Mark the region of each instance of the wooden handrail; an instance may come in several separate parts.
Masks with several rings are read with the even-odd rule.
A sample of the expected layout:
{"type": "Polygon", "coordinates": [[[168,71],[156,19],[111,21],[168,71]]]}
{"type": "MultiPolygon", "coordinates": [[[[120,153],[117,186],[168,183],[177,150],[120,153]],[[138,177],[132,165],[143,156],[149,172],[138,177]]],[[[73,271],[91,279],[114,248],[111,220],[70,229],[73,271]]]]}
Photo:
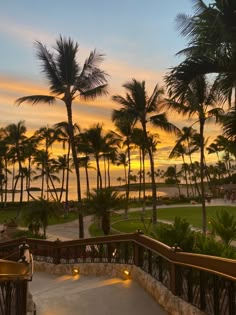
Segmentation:
{"type": "MultiPolygon", "coordinates": [[[[154,239],[139,233],[125,233],[127,234],[114,235],[90,238],[67,241],[53,241],[33,239],[25,239],[28,244],[41,245],[45,247],[62,249],[60,248],[70,248],[76,246],[99,244],[103,243],[106,244],[108,243],[132,241],[138,245],[150,250],[156,253],[164,258],[171,263],[197,269],[202,270],[219,275],[234,281],[236,280],[236,260],[206,255],[183,252],[177,252],[172,248],[154,239]]],[[[17,244],[21,243],[23,239],[20,239],[2,243],[1,244],[1,248],[12,246],[17,246],[17,244]]]]}

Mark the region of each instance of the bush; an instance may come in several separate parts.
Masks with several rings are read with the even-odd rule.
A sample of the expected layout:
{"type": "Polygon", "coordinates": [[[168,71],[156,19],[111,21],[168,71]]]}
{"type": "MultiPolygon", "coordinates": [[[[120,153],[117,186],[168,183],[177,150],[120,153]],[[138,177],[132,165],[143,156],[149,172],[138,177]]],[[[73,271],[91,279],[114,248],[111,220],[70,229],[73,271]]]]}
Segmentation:
{"type": "Polygon", "coordinates": [[[220,209],[222,210],[216,213],[216,219],[212,218],[210,219],[210,223],[212,227],[212,233],[218,235],[224,243],[225,245],[229,245],[231,242],[236,236],[236,221],[234,215],[228,214],[230,213],[226,210],[224,209],[220,209]]]}
{"type": "Polygon", "coordinates": [[[190,225],[186,220],[179,217],[175,217],[173,224],[168,225],[166,224],[160,224],[156,231],[157,236],[158,240],[172,247],[176,244],[184,251],[186,251],[191,252],[193,248],[194,244],[194,233],[191,229],[190,225]]]}
{"type": "Polygon", "coordinates": [[[194,233],[196,234],[195,241],[195,245],[193,249],[193,252],[201,254],[209,255],[214,256],[236,259],[236,250],[234,247],[230,246],[226,246],[226,245],[215,240],[214,238],[205,236],[199,233],[194,233]]]}
{"type": "Polygon", "coordinates": [[[44,234],[34,234],[32,231],[28,230],[17,230],[17,232],[13,234],[15,235],[12,237],[16,238],[20,238],[24,237],[29,238],[44,239],[46,238],[42,235],[44,234]]]}

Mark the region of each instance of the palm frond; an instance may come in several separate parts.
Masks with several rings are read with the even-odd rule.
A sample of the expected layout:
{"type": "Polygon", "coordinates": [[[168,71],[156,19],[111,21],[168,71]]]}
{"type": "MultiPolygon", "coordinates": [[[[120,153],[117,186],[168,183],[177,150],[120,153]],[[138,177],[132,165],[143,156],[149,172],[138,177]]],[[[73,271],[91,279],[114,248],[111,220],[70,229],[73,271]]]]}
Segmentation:
{"type": "Polygon", "coordinates": [[[54,59],[54,55],[48,50],[46,46],[44,46],[41,42],[37,41],[36,40],[35,44],[37,51],[37,56],[42,63],[42,71],[46,76],[50,83],[50,91],[58,95],[62,94],[64,90],[63,85],[62,81],[61,83],[60,75],[58,71],[57,66],[54,59]]]}
{"type": "Polygon", "coordinates": [[[80,70],[79,65],[76,59],[76,57],[78,50],[78,44],[77,42],[73,42],[70,37],[67,39],[60,36],[58,40],[56,42],[56,48],[57,54],[55,58],[58,71],[61,82],[63,82],[64,86],[73,86],[78,76],[80,70]]]}
{"type": "Polygon", "coordinates": [[[57,99],[53,96],[39,95],[34,95],[30,96],[27,96],[19,98],[15,101],[17,105],[19,105],[25,102],[31,103],[32,105],[40,103],[40,102],[49,104],[49,105],[53,104],[56,100],[57,99]]]}
{"type": "Polygon", "coordinates": [[[172,133],[178,134],[179,130],[180,129],[173,124],[169,122],[165,113],[161,113],[161,114],[154,115],[151,117],[150,118],[150,122],[155,126],[156,126],[161,129],[167,132],[172,133]]]}
{"type": "Polygon", "coordinates": [[[108,94],[107,87],[106,83],[105,85],[101,85],[93,88],[91,88],[86,91],[80,93],[80,97],[86,100],[89,99],[94,99],[99,96],[104,96],[108,94]]]}

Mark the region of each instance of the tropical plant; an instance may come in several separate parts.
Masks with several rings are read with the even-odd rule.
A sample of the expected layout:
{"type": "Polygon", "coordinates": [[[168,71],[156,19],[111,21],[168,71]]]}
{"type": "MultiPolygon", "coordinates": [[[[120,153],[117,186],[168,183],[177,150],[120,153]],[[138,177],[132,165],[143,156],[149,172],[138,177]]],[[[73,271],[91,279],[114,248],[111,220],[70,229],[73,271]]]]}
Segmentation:
{"type": "MultiPolygon", "coordinates": [[[[15,182],[13,188],[13,200],[14,202],[14,197],[18,181],[19,178],[20,180],[20,206],[17,215],[18,216],[20,212],[23,199],[23,178],[24,180],[23,171],[23,163],[25,159],[24,150],[24,143],[27,139],[26,134],[27,129],[25,125],[24,121],[21,121],[16,124],[9,124],[6,128],[7,135],[5,139],[9,145],[9,153],[12,158],[12,162],[13,164],[18,163],[18,174],[15,178],[15,182]]],[[[13,179],[14,181],[14,177],[13,175],[13,179]]]]}
{"type": "Polygon", "coordinates": [[[206,234],[206,217],[205,194],[205,187],[204,183],[205,169],[205,150],[204,129],[206,122],[210,119],[212,120],[213,118],[217,119],[222,113],[222,108],[216,107],[218,99],[218,95],[214,89],[214,88],[210,86],[205,76],[198,76],[190,82],[185,91],[180,91],[181,93],[177,92],[174,86],[174,94],[171,90],[171,86],[169,86],[169,95],[173,97],[167,101],[167,106],[172,109],[183,115],[187,115],[189,117],[197,117],[196,123],[197,121],[199,124],[199,134],[195,135],[195,144],[199,144],[200,150],[200,172],[202,208],[202,225],[203,233],[206,234]]]}
{"type": "Polygon", "coordinates": [[[131,165],[131,146],[134,123],[134,122],[133,118],[126,115],[121,115],[117,116],[115,111],[113,111],[112,116],[112,120],[113,120],[118,131],[120,136],[124,137],[123,146],[127,148],[126,149],[125,153],[121,153],[118,158],[118,163],[122,164],[124,167],[125,176],[126,184],[126,197],[125,212],[125,216],[126,218],[128,214],[129,200],[130,187],[131,165]],[[127,174],[126,172],[126,166],[128,166],[127,174]]]}
{"type": "Polygon", "coordinates": [[[24,212],[24,217],[23,215],[24,222],[28,225],[30,225],[36,235],[37,234],[39,233],[39,228],[42,227],[43,229],[43,233],[45,239],[46,237],[46,231],[47,227],[49,224],[49,219],[52,218],[58,218],[60,215],[62,210],[61,207],[60,203],[54,202],[52,202],[46,199],[40,198],[37,200],[29,202],[27,209],[24,212]]]}
{"type": "Polygon", "coordinates": [[[210,222],[212,229],[212,233],[218,235],[224,243],[225,245],[229,245],[232,241],[232,240],[236,238],[236,220],[234,215],[230,214],[227,210],[223,209],[222,209],[216,213],[216,218],[212,218],[211,217],[210,222]]]}
{"type": "Polygon", "coordinates": [[[177,15],[176,19],[178,28],[183,36],[188,39],[187,48],[182,50],[177,54],[187,56],[179,65],[173,68],[166,77],[166,82],[172,86],[172,90],[175,94],[185,90],[191,81],[200,75],[211,73],[217,74],[215,85],[225,97],[231,102],[232,93],[236,85],[236,27],[235,16],[236,4],[234,0],[218,0],[212,1],[209,5],[205,4],[203,0],[194,0],[194,7],[195,11],[193,15],[181,14],[177,15]]]}
{"type": "MultiPolygon", "coordinates": [[[[80,174],[79,172],[77,155],[74,137],[72,107],[74,100],[79,97],[85,99],[93,99],[98,96],[106,94],[106,85],[107,81],[106,77],[106,73],[101,70],[98,65],[103,59],[103,55],[95,51],[97,50],[92,51],[82,67],[80,65],[77,60],[78,47],[78,43],[69,38],[67,39],[60,36],[53,51],[51,51],[39,41],[36,42],[37,54],[38,59],[42,62],[42,69],[46,76],[49,82],[50,95],[36,95],[21,97],[16,100],[17,104],[28,102],[33,104],[42,103],[52,104],[59,100],[65,104],[67,112],[69,137],[70,141],[77,182],[77,196],[79,203],[81,200],[80,174]]],[[[84,234],[83,221],[82,213],[79,211],[79,228],[80,238],[83,238],[84,234]]]]}
{"type": "Polygon", "coordinates": [[[121,108],[113,112],[113,119],[115,118],[127,116],[133,119],[134,123],[139,122],[142,127],[146,143],[149,156],[150,164],[150,171],[152,183],[152,193],[153,211],[152,216],[153,224],[156,224],[157,220],[156,208],[157,206],[157,198],[155,178],[155,165],[153,156],[152,147],[150,140],[148,136],[147,124],[148,122],[157,127],[168,132],[176,131],[176,127],[168,121],[166,114],[160,112],[160,105],[164,91],[163,89],[156,85],[150,97],[148,97],[145,84],[145,80],[141,82],[134,79],[122,85],[126,91],[126,97],[118,95],[114,95],[111,99],[122,106],[121,108]]]}
{"type": "Polygon", "coordinates": [[[89,208],[94,211],[96,217],[100,220],[102,229],[104,233],[104,235],[109,235],[110,231],[110,214],[112,209],[118,205],[120,200],[119,193],[120,192],[115,191],[108,187],[107,188],[99,189],[93,189],[93,190],[90,194],[89,198],[86,203],[89,208]]]}
{"type": "Polygon", "coordinates": [[[236,258],[236,252],[235,247],[231,246],[227,246],[224,244],[218,241],[214,238],[206,236],[200,233],[196,233],[195,238],[195,243],[193,251],[194,252],[198,254],[202,254],[207,255],[222,257],[234,259],[236,258]]]}
{"type": "Polygon", "coordinates": [[[173,224],[162,224],[156,228],[156,231],[157,239],[162,242],[172,247],[177,246],[181,248],[181,250],[191,252],[193,248],[194,244],[194,231],[192,231],[190,225],[186,220],[181,218],[182,217],[175,217],[173,224]]]}

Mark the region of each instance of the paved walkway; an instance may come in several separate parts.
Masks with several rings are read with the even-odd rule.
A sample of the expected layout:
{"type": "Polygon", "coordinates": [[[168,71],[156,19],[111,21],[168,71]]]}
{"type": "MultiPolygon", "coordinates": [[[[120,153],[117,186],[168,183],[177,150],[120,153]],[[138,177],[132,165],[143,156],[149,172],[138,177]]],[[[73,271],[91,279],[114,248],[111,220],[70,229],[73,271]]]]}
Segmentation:
{"type": "Polygon", "coordinates": [[[80,314],[87,315],[131,315],[129,314],[141,315],[145,314],[152,315],[166,315],[168,314],[156,303],[154,299],[135,282],[131,280],[124,280],[117,278],[100,277],[90,276],[56,276],[41,272],[34,272],[33,280],[30,284],[30,290],[33,295],[33,299],[37,306],[37,315],[76,315],[80,314]]]}
{"type": "MultiPolygon", "coordinates": [[[[37,315],[63,315],[67,314],[74,315],[80,314],[87,315],[131,315],[129,314],[141,315],[145,314],[152,315],[167,315],[167,313],[156,303],[152,297],[135,282],[131,280],[124,280],[117,278],[100,277],[90,276],[79,276],[75,277],[69,276],[56,276],[41,272],[35,272],[30,286],[30,290],[33,295],[33,299],[37,306],[37,315]]],[[[58,225],[49,226],[47,230],[47,235],[49,240],[55,240],[58,238],[62,240],[79,239],[79,229],[78,220],[75,221],[58,225]]],[[[84,219],[84,224],[85,238],[90,237],[88,229],[93,220],[93,216],[86,216],[84,219]]],[[[212,200],[211,205],[225,205],[223,200],[212,200]]],[[[130,212],[141,210],[137,208],[129,209],[130,212]]],[[[183,207],[189,207],[189,205],[177,205],[183,207]]],[[[168,206],[159,206],[160,209],[168,206]]],[[[119,213],[125,213],[121,209],[119,213]]],[[[168,207],[177,207],[175,205],[168,207]]]]}
{"type": "MultiPolygon", "coordinates": [[[[56,240],[58,237],[61,241],[65,240],[79,239],[79,227],[78,220],[62,224],[52,225],[47,228],[47,239],[50,240],[56,240]]],[[[84,219],[84,230],[85,238],[89,238],[90,236],[89,230],[88,230],[93,221],[94,216],[85,216],[84,219]]],[[[207,206],[226,205],[230,205],[235,206],[236,204],[232,204],[231,202],[226,202],[222,199],[212,199],[211,203],[207,203],[207,206]]],[[[157,207],[160,208],[165,208],[170,207],[168,208],[177,207],[199,207],[200,205],[201,204],[190,205],[188,204],[178,205],[174,204],[176,205],[162,205],[157,207]]],[[[140,211],[141,211],[141,208],[131,208],[130,207],[129,212],[140,211]]],[[[124,213],[124,210],[119,210],[118,213],[124,213]]],[[[161,222],[168,223],[170,222],[164,220],[161,222]]],[[[148,207],[145,209],[148,210],[152,208],[148,207]]]]}

